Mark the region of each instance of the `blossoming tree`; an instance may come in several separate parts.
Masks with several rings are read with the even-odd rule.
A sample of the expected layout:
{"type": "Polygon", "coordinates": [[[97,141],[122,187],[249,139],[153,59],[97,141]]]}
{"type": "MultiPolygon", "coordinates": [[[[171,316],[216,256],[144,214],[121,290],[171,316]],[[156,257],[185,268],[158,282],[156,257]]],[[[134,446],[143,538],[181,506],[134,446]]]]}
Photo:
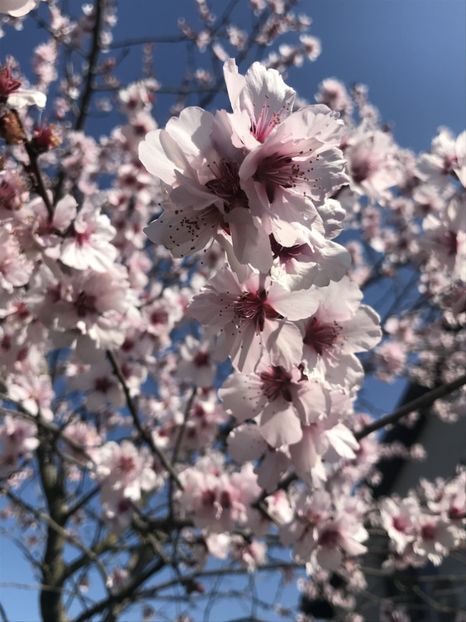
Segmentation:
{"type": "MultiPolygon", "coordinates": [[[[421,446],[406,447],[375,432],[402,422],[412,426],[423,411],[455,425],[465,408],[466,238],[466,137],[441,128],[429,152],[417,155],[398,146],[360,85],[350,90],[334,78],[323,81],[313,103],[298,98],[286,81],[286,69],[319,56],[320,41],[307,33],[311,20],[294,12],[294,0],[250,0],[251,30],[235,26],[235,1],[215,16],[205,0],[197,0],[198,24],[179,21],[179,34],[161,40],[186,46],[191,61],[178,87],[160,85],[151,68],[152,41],[112,41],[118,6],[110,0],[98,0],[70,14],[59,0],[0,0],[5,33],[31,19],[43,29],[43,41],[34,50],[31,76],[11,55],[0,60],[0,477],[3,525],[31,565],[39,594],[43,622],[142,620],[206,621],[216,602],[248,601],[251,620],[332,618],[346,621],[417,620],[408,599],[367,592],[370,574],[438,566],[464,546],[466,471],[453,469],[448,479],[424,480],[405,496],[376,494],[382,458],[419,459],[421,446]],[[378,418],[359,400],[368,376],[388,381],[403,376],[422,388],[419,397],[378,418]],[[128,84],[119,79],[120,50],[144,44],[141,74],[128,84]],[[86,130],[89,114],[97,110],[115,119],[110,132],[96,136],[86,130]],[[177,96],[171,120],[158,128],[157,101],[166,92],[177,96]],[[363,301],[383,287],[391,303],[383,315],[363,301]],[[216,96],[226,90],[229,103],[216,108],[216,96]],[[296,591],[282,600],[280,591],[299,582],[296,591]],[[294,44],[279,44],[283,33],[294,33],[294,44]],[[267,588],[259,593],[255,581],[268,576],[267,588]]],[[[426,594],[423,608],[434,605],[426,594]]]]}

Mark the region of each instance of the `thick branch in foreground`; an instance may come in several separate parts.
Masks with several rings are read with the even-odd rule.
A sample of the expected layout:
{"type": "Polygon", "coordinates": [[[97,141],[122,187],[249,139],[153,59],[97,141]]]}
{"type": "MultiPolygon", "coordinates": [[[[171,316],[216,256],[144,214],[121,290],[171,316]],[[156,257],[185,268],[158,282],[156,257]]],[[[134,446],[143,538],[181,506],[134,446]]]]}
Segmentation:
{"type": "Polygon", "coordinates": [[[375,431],[397,422],[403,417],[418,410],[431,406],[435,401],[452,393],[466,384],[466,373],[464,375],[451,382],[435,388],[416,399],[402,406],[393,413],[389,415],[380,418],[371,424],[366,426],[355,435],[358,441],[375,431]]]}
{"type": "Polygon", "coordinates": [[[48,512],[51,520],[47,527],[46,544],[43,559],[43,584],[50,586],[55,590],[42,590],[40,596],[40,606],[42,619],[51,622],[66,622],[67,619],[62,600],[64,561],[63,557],[65,542],[65,538],[62,530],[57,529],[57,526],[63,528],[65,524],[65,494],[63,478],[53,458],[54,451],[53,442],[48,434],[42,431],[39,436],[40,443],[37,450],[37,457],[41,482],[47,505],[48,512]]]}

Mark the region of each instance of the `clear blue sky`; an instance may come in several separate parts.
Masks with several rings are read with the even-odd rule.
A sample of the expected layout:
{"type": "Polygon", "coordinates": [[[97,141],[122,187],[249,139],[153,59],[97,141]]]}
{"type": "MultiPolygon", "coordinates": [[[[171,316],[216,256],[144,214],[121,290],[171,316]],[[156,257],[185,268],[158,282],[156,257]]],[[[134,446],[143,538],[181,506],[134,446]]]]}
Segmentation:
{"type": "MultiPolygon", "coordinates": [[[[313,18],[312,33],[321,38],[323,49],[321,57],[315,62],[290,71],[289,82],[306,99],[311,100],[319,82],[326,77],[336,77],[348,83],[363,82],[369,86],[371,99],[380,109],[383,119],[393,125],[396,138],[401,145],[417,150],[427,149],[438,125],[448,125],[457,133],[466,127],[466,86],[465,77],[466,41],[465,31],[466,7],[464,0],[303,0],[300,10],[313,18]]],[[[120,0],[120,21],[115,34],[116,40],[132,37],[176,33],[176,18],[192,15],[194,0],[120,0]]],[[[34,622],[39,621],[36,592],[14,589],[2,589],[1,600],[12,622],[34,622]]],[[[31,47],[44,36],[31,21],[26,23],[25,31],[0,40],[0,63],[8,53],[16,55],[27,73],[31,47]]],[[[31,574],[14,547],[3,537],[0,541],[0,582],[32,583],[31,574]]],[[[184,61],[181,48],[171,45],[158,45],[156,49],[155,65],[159,82],[176,85],[176,77],[184,61]]],[[[381,410],[390,410],[397,395],[381,383],[372,384],[372,399],[381,410]]],[[[134,52],[121,68],[128,81],[139,78],[140,55],[134,52]]],[[[164,121],[168,113],[168,103],[161,95],[156,110],[160,122],[164,121]]],[[[97,135],[102,132],[105,124],[95,119],[90,126],[97,135]]],[[[215,0],[210,3],[219,14],[226,0],[215,0]]],[[[249,0],[240,0],[242,21],[246,21],[245,10],[249,0]]],[[[221,613],[214,608],[210,622],[219,622],[221,613]]],[[[242,613],[228,610],[226,618],[242,613]]],[[[130,622],[140,622],[134,617],[130,622]]]]}

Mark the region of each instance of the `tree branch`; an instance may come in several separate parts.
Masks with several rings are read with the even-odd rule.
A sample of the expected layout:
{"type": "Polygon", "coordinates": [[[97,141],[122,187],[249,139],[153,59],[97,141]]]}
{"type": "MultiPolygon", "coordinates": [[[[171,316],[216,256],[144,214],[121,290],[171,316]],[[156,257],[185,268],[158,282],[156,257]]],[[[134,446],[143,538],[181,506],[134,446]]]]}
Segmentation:
{"type": "Polygon", "coordinates": [[[73,128],[78,131],[82,129],[84,125],[89,108],[93,90],[93,80],[97,66],[97,62],[100,50],[100,37],[102,26],[103,16],[103,12],[102,8],[103,0],[96,0],[94,7],[94,12],[95,20],[92,37],[91,47],[88,58],[88,65],[83,88],[79,104],[79,111],[73,128]]]}
{"type": "Polygon", "coordinates": [[[128,386],[122,372],[114,355],[111,351],[107,351],[106,354],[112,368],[113,373],[117,378],[123,390],[125,396],[127,407],[131,415],[134,424],[141,437],[160,461],[178,487],[182,489],[183,487],[175,471],[161,450],[155,444],[151,435],[143,426],[140,420],[138,412],[130,393],[128,386]]]}
{"type": "Polygon", "coordinates": [[[402,406],[393,413],[389,415],[382,417],[370,424],[366,426],[361,430],[355,434],[356,439],[359,440],[384,427],[395,423],[403,417],[413,412],[430,406],[438,399],[448,395],[466,384],[466,374],[453,381],[433,389],[422,396],[402,406]]]}

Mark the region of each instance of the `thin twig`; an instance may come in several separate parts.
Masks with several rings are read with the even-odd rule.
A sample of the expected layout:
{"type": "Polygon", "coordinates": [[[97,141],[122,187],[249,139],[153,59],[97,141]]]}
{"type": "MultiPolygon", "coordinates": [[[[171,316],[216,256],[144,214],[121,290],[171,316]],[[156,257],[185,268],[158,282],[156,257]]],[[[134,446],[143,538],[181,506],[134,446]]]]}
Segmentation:
{"type": "Polygon", "coordinates": [[[125,40],[113,42],[109,46],[110,49],[117,49],[126,48],[139,45],[166,43],[178,43],[187,41],[189,39],[183,34],[175,34],[173,35],[161,35],[129,38],[125,40]]]}
{"type": "Polygon", "coordinates": [[[160,461],[180,489],[184,489],[177,474],[163,453],[156,445],[151,435],[143,426],[140,420],[138,412],[131,395],[127,384],[122,372],[114,355],[111,351],[107,351],[106,356],[110,363],[113,372],[119,381],[125,396],[127,407],[131,415],[134,424],[141,437],[160,461]]]}
{"type": "Polygon", "coordinates": [[[95,21],[93,29],[91,45],[88,61],[88,65],[85,78],[84,85],[79,103],[79,111],[73,128],[78,131],[83,128],[89,110],[89,106],[93,91],[93,81],[97,66],[97,63],[100,50],[100,38],[103,19],[102,0],[96,0],[94,7],[94,15],[95,21]]]}

